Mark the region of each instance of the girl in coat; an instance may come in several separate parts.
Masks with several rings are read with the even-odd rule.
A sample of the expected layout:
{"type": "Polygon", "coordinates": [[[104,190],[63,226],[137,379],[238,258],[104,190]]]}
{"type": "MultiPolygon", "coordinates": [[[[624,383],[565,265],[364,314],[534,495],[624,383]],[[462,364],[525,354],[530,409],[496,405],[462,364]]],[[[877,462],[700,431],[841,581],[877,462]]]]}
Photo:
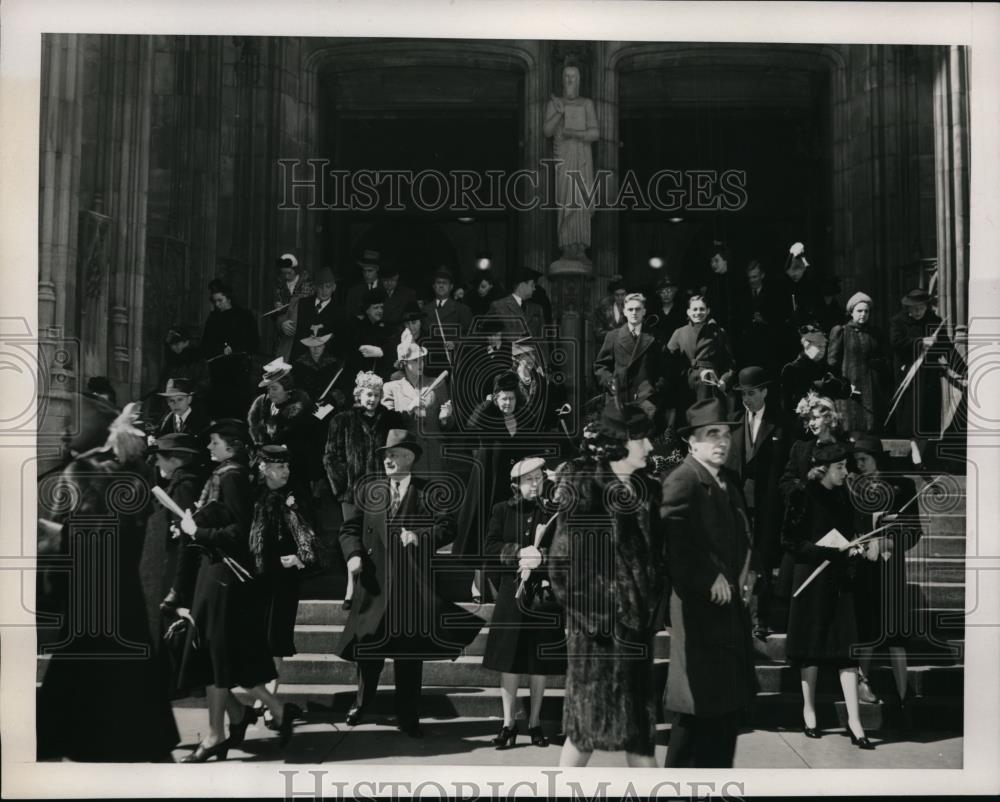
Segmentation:
{"type": "Polygon", "coordinates": [[[625,752],[629,767],[655,767],[656,701],[654,677],[654,639],[659,626],[665,568],[665,547],[659,519],[660,484],[643,473],[652,448],[648,438],[651,423],[639,405],[627,404],[607,407],[599,424],[584,429],[583,456],[566,464],[560,471],[554,496],[561,508],[550,552],[550,577],[555,595],[566,611],[568,660],[563,719],[564,740],[560,766],[586,766],[594,749],[625,752]]]}
{"type": "Polygon", "coordinates": [[[896,525],[868,543],[862,555],[866,558],[859,566],[858,587],[856,591],[860,642],[870,645],[860,650],[859,694],[862,701],[877,703],[878,699],[866,679],[870,672],[873,645],[884,645],[888,647],[898,701],[898,710],[904,723],[909,694],[907,683],[907,646],[910,634],[916,632],[913,611],[916,598],[908,583],[905,552],[914,546],[921,536],[920,516],[913,502],[901,516],[898,511],[913,500],[917,493],[913,480],[903,476],[885,476],[883,471],[886,454],[878,437],[864,436],[854,443],[854,461],[858,471],[849,483],[851,499],[856,511],[860,529],[868,531],[893,521],[896,525]]]}
{"type": "Polygon", "coordinates": [[[498,564],[502,574],[483,661],[484,667],[501,672],[501,694],[504,722],[500,732],[492,741],[498,750],[515,745],[517,735],[515,719],[518,686],[522,675],[529,676],[530,700],[528,734],[534,746],[548,746],[548,740],[541,729],[540,716],[547,675],[566,674],[564,620],[555,606],[544,604],[548,592],[545,563],[554,527],[546,526],[549,516],[539,495],[544,481],[544,459],[528,458],[516,463],[510,473],[513,498],[494,505],[486,537],[485,551],[488,558],[498,564]]]}
{"type": "Polygon", "coordinates": [[[851,320],[845,324],[834,326],[830,333],[827,361],[831,369],[851,384],[851,394],[849,398],[837,401],[837,406],[845,420],[847,431],[878,432],[883,422],[885,411],[883,407],[883,383],[887,371],[888,363],[878,339],[869,325],[872,303],[871,297],[862,292],[857,292],[847,301],[846,308],[851,320]]]}
{"type": "Polygon", "coordinates": [[[180,762],[204,762],[213,757],[224,760],[230,747],[242,745],[247,727],[257,719],[254,708],[242,705],[231,692],[234,687],[241,687],[270,710],[283,747],[291,737],[294,717],[300,712],[294,704],[283,704],[264,684],[277,678],[266,636],[266,599],[261,581],[252,578],[253,564],[249,540],[253,502],[246,448],[249,438],[241,421],[226,418],[210,427],[209,454],[217,465],[198,501],[197,519],[187,510],[179,526],[204,552],[190,609],[177,612],[191,621],[180,670],[180,685],[186,688],[206,686],[209,711],[209,732],[193,752],[180,762]],[[229,737],[224,734],[224,719],[229,715],[229,737]]]}
{"type": "Polygon", "coordinates": [[[852,743],[863,749],[874,748],[862,729],[859,710],[857,660],[850,654],[858,639],[854,594],[855,559],[860,552],[858,547],[846,551],[816,544],[834,528],[849,541],[854,537],[854,513],[846,487],[848,446],[837,443],[818,447],[813,453],[808,483],[789,497],[782,533],[782,546],[794,557],[793,586],[797,594],[791,598],[787,636],[787,659],[799,669],[803,700],[804,734],[810,738],[819,738],[815,706],[815,693],[819,667],[825,666],[837,668],[848,717],[848,730],[852,743]],[[823,561],[831,563],[802,590],[803,584],[823,561]]]}

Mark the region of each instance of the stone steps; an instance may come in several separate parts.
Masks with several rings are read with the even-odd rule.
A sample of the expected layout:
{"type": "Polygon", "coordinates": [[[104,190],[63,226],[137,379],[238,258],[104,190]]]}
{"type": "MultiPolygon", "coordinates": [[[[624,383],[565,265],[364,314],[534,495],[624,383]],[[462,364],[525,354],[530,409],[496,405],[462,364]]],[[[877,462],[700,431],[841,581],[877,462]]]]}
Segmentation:
{"type": "MultiPolygon", "coordinates": [[[[503,713],[499,687],[455,688],[430,687],[424,686],[421,702],[421,716],[434,719],[499,719],[503,713]]],[[[356,688],[353,684],[330,685],[283,685],[278,689],[282,700],[296,703],[317,720],[331,719],[339,725],[355,700],[356,688]]],[[[801,729],[802,700],[798,690],[786,692],[759,692],[750,710],[749,725],[753,727],[801,729]]],[[[919,729],[932,731],[961,730],[963,717],[962,700],[954,698],[917,697],[909,705],[913,725],[919,729]]],[[[818,692],[816,700],[818,727],[830,730],[846,727],[846,715],[840,693],[818,692]]],[[[866,730],[894,729],[899,723],[892,695],[886,694],[886,700],[878,704],[860,704],[862,724],[866,730]]],[[[389,724],[395,713],[392,687],[383,684],[377,694],[367,722],[389,724]]],[[[561,722],[565,692],[562,688],[546,688],[540,717],[545,721],[561,722]]],[[[519,689],[517,718],[526,720],[528,713],[528,688],[524,686],[519,689]]],[[[191,698],[174,702],[177,707],[205,707],[205,699],[191,698]]],[[[657,721],[668,727],[670,716],[660,708],[657,721]]],[[[240,690],[236,695],[249,704],[251,698],[240,690]]]]}

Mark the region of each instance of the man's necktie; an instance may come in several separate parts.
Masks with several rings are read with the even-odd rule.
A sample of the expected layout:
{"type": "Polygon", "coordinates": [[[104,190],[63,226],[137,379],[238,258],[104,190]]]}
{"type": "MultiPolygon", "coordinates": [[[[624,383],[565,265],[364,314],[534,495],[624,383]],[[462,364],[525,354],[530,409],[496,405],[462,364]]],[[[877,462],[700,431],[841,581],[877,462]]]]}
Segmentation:
{"type": "Polygon", "coordinates": [[[400,505],[399,483],[394,481],[395,482],[391,482],[391,496],[389,514],[390,518],[394,517],[400,505]]]}
{"type": "Polygon", "coordinates": [[[175,432],[180,433],[183,429],[183,419],[179,416],[175,416],[175,432]]]}
{"type": "Polygon", "coordinates": [[[638,331],[634,330],[631,330],[631,334],[633,339],[633,341],[637,341],[639,339],[639,335],[638,331]]]}

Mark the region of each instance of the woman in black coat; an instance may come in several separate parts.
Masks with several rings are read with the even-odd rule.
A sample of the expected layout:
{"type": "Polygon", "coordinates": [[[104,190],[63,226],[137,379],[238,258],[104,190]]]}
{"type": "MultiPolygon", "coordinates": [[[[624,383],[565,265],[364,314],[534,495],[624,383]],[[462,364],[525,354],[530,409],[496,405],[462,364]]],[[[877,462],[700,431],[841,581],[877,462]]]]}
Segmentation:
{"type": "Polygon", "coordinates": [[[873,433],[881,430],[885,415],[884,400],[884,389],[888,372],[888,361],[880,343],[869,322],[873,300],[865,293],[857,292],[848,300],[846,308],[852,319],[845,324],[834,326],[830,333],[827,361],[830,367],[852,385],[851,397],[836,402],[845,420],[845,426],[848,431],[873,433]]]}
{"type": "Polygon", "coordinates": [[[878,702],[868,683],[873,646],[886,645],[889,651],[900,711],[903,712],[908,697],[906,648],[915,629],[913,612],[917,599],[907,580],[905,552],[916,544],[922,535],[920,516],[914,499],[917,493],[914,481],[904,476],[884,476],[882,467],[886,457],[880,438],[865,435],[854,443],[854,461],[859,473],[848,482],[860,530],[868,531],[892,522],[892,527],[870,541],[863,555],[866,559],[860,564],[856,593],[860,642],[870,645],[860,650],[859,690],[862,701],[878,702]]]}
{"type": "Polygon", "coordinates": [[[499,750],[513,746],[517,736],[515,719],[517,692],[522,675],[529,675],[530,703],[528,734],[533,745],[546,746],[548,741],[540,726],[540,716],[547,675],[566,674],[564,620],[557,606],[547,600],[551,593],[544,567],[554,527],[546,527],[549,516],[539,496],[544,480],[544,459],[530,458],[518,462],[510,472],[514,498],[497,503],[493,508],[485,543],[486,556],[502,571],[483,662],[484,667],[500,672],[504,723],[493,743],[499,750]]]}
{"type": "Polygon", "coordinates": [[[253,397],[251,374],[252,362],[259,349],[259,333],[256,319],[252,313],[234,304],[232,287],[216,279],[208,285],[213,308],[206,320],[200,345],[203,356],[207,362],[210,380],[209,410],[213,418],[234,417],[241,418],[245,416],[253,397]]]}
{"type": "Polygon", "coordinates": [[[787,660],[799,668],[803,695],[804,732],[808,738],[819,738],[814,702],[819,666],[830,666],[838,670],[848,717],[848,732],[854,744],[864,749],[872,748],[861,725],[858,698],[857,660],[850,654],[858,639],[854,594],[855,559],[860,549],[842,550],[836,547],[816,544],[834,528],[848,541],[854,537],[854,512],[845,485],[849,447],[841,443],[817,447],[812,456],[813,466],[806,487],[790,494],[782,531],[782,545],[794,558],[793,584],[795,591],[790,604],[787,638],[787,660]],[[831,563],[804,588],[804,583],[825,560],[831,563]]]}
{"type": "Polygon", "coordinates": [[[179,738],[170,703],[167,666],[162,653],[152,647],[139,570],[146,521],[153,508],[150,489],[156,482],[145,460],[146,441],[131,404],[108,427],[95,415],[87,415],[81,428],[103,429],[107,444],[79,455],[60,473],[39,484],[39,530],[52,536],[52,551],[74,565],[61,620],[84,625],[85,632],[62,631],[63,638],[45,648],[52,655],[37,697],[37,760],[62,759],[107,763],[168,761],[179,738]]]}
{"type": "Polygon", "coordinates": [[[607,407],[600,424],[584,429],[584,457],[569,462],[560,470],[555,495],[561,510],[550,551],[550,577],[555,595],[566,611],[568,663],[562,727],[566,735],[560,759],[561,766],[586,766],[593,750],[625,751],[629,767],[655,767],[656,699],[654,676],[654,638],[660,626],[665,574],[665,544],[659,518],[660,485],[643,472],[653,447],[648,438],[651,423],[639,405],[627,404],[621,409],[607,407]]]}
{"type": "Polygon", "coordinates": [[[206,686],[209,709],[208,736],[181,762],[205,762],[213,756],[224,760],[230,747],[242,745],[247,727],[256,720],[256,711],[239,703],[231,689],[241,687],[270,710],[284,746],[291,735],[296,706],[283,703],[264,686],[276,676],[267,640],[264,585],[250,574],[254,570],[249,541],[253,500],[246,450],[249,439],[241,420],[225,419],[210,427],[209,454],[218,465],[203,489],[194,518],[187,510],[180,523],[180,529],[194,540],[194,546],[205,550],[190,611],[177,611],[191,620],[180,671],[180,685],[185,688],[206,686]],[[229,714],[229,738],[224,735],[224,718],[229,714]]]}
{"type": "Polygon", "coordinates": [[[850,383],[832,371],[826,359],[828,341],[825,333],[814,324],[807,324],[799,328],[800,341],[802,350],[795,359],[784,366],[780,375],[782,409],[791,417],[796,413],[797,407],[807,395],[817,394],[834,399],[846,399],[851,395],[850,383]]]}
{"type": "Polygon", "coordinates": [[[282,444],[288,447],[292,463],[292,469],[298,478],[321,479],[313,459],[317,455],[315,444],[317,419],[312,414],[315,408],[308,394],[296,388],[291,365],[280,358],[264,366],[264,375],[258,386],[267,390],[254,400],[247,417],[251,439],[256,447],[274,444],[282,444]]]}
{"type": "Polygon", "coordinates": [[[531,437],[530,421],[527,417],[532,410],[520,406],[518,392],[520,381],[516,373],[511,371],[495,376],[491,395],[473,410],[464,430],[479,434],[479,444],[472,454],[465,496],[458,514],[458,534],[451,554],[474,559],[475,566],[471,594],[474,601],[493,598],[494,594],[490,587],[496,585],[496,576],[484,573],[485,537],[488,520],[495,504],[505,499],[509,490],[509,474],[512,464],[538,450],[537,440],[531,437]]]}

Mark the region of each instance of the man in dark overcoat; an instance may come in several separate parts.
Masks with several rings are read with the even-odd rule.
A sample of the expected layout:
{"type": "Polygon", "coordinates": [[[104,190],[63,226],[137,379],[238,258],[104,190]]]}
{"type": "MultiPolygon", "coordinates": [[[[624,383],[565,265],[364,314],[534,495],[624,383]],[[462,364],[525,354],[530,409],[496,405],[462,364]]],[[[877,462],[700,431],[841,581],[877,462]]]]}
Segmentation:
{"type": "Polygon", "coordinates": [[[776,399],[769,398],[770,379],[762,367],[751,366],[740,370],[735,388],[742,400],[734,417],[736,423],[732,431],[732,445],[726,466],[738,475],[752,525],[755,563],[760,570],[751,607],[755,636],[766,640],[773,574],[780,566],[783,554],[780,542],[780,531],[783,510],[778,485],[788,455],[781,411],[776,399]]]}
{"type": "Polygon", "coordinates": [[[513,274],[512,279],[513,292],[494,301],[489,308],[489,314],[504,319],[506,334],[513,339],[518,339],[524,336],[526,330],[531,337],[540,338],[545,321],[545,314],[543,308],[531,299],[535,296],[537,280],[542,276],[539,272],[527,267],[522,267],[513,274]]]}
{"type": "Polygon", "coordinates": [[[731,447],[731,428],[735,422],[726,415],[724,404],[715,398],[698,401],[686,411],[687,425],[677,431],[689,439],[690,455],[663,480],[661,515],[666,527],[671,585],[670,614],[671,627],[670,664],[664,706],[675,714],[666,761],[666,767],[731,768],[741,715],[756,693],[747,598],[754,578],[750,569],[752,538],[737,476],[724,467],[731,447]]]}
{"type": "Polygon", "coordinates": [[[633,293],[626,296],[624,308],[626,324],[607,334],[595,361],[594,370],[599,385],[621,405],[630,402],[638,403],[651,420],[657,411],[656,399],[662,391],[665,383],[663,342],[644,328],[645,298],[639,293],[633,293]]]}
{"type": "Polygon", "coordinates": [[[360,723],[373,701],[386,657],[394,659],[396,709],[399,729],[413,738],[423,737],[418,718],[424,659],[455,659],[484,625],[483,620],[435,594],[430,564],[435,551],[455,538],[455,521],[449,514],[435,510],[428,498],[426,484],[412,475],[412,466],[423,450],[406,429],[391,429],[378,453],[383,460],[386,475],[370,481],[356,491],[357,511],[344,525],[339,538],[347,567],[354,580],[354,593],[350,614],[337,650],[342,658],[357,662],[358,688],[356,700],[347,717],[349,727],[360,723]]]}
{"type": "Polygon", "coordinates": [[[289,361],[293,363],[307,350],[301,341],[309,336],[314,330],[314,326],[321,325],[324,331],[333,335],[333,343],[328,347],[329,351],[340,355],[346,340],[345,334],[350,326],[343,297],[338,293],[336,276],[329,267],[324,267],[316,275],[312,287],[313,291],[311,295],[301,299],[298,304],[297,323],[289,361]]]}

